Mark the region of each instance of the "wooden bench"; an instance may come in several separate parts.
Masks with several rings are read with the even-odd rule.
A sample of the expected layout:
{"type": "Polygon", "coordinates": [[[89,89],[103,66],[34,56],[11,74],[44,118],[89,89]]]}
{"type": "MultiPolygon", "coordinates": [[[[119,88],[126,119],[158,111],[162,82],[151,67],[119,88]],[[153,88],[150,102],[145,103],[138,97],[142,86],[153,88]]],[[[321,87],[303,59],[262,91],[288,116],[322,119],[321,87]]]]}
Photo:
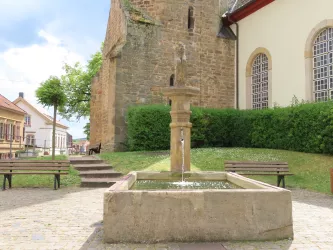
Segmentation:
{"type": "Polygon", "coordinates": [[[67,175],[69,170],[70,162],[67,160],[54,160],[56,161],[48,160],[0,160],[0,175],[4,175],[3,186],[2,190],[6,190],[6,180],[8,180],[9,188],[13,187],[12,186],[12,176],[15,175],[54,175],[54,189],[60,188],[60,175],[67,175]]]}
{"type": "Polygon", "coordinates": [[[89,149],[89,155],[92,155],[94,151],[96,154],[99,154],[101,149],[101,143],[100,143],[98,144],[97,144],[93,146],[92,145],[89,149]]]}
{"type": "Polygon", "coordinates": [[[288,162],[259,162],[243,161],[245,162],[239,161],[225,161],[225,171],[231,172],[235,172],[241,175],[250,175],[273,176],[277,176],[277,186],[279,187],[282,180],[282,183],[284,189],[285,187],[285,176],[287,176],[294,175],[289,172],[288,162]]]}

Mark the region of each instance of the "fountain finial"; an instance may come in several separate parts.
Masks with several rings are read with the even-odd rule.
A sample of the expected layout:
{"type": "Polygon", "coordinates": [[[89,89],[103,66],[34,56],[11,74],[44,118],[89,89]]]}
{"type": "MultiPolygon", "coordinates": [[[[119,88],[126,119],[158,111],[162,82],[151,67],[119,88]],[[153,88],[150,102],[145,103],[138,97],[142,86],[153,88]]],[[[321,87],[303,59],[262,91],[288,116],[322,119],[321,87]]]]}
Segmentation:
{"type": "Polygon", "coordinates": [[[187,74],[187,70],[186,53],[185,45],[181,42],[180,41],[177,45],[176,50],[176,84],[174,85],[179,86],[185,86],[186,84],[187,74]]]}

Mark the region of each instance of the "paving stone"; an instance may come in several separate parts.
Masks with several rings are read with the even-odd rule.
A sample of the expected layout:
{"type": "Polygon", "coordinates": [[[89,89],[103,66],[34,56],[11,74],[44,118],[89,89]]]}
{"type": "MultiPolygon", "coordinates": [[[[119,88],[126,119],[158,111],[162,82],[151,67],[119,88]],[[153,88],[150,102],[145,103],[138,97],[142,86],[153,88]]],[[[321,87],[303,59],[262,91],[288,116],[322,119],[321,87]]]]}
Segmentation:
{"type": "Polygon", "coordinates": [[[203,250],[201,249],[210,250],[226,250],[222,245],[221,243],[198,243],[186,244],[182,243],[184,244],[179,244],[180,250],[203,250]]]}
{"type": "Polygon", "coordinates": [[[0,216],[1,220],[0,235],[0,250],[6,250],[17,249],[21,250],[32,249],[74,249],[115,250],[154,249],[181,250],[202,249],[252,250],[299,249],[303,250],[310,249],[333,250],[333,196],[325,195],[302,190],[293,190],[293,208],[294,230],[295,235],[293,240],[287,240],[271,242],[236,242],[179,244],[175,243],[150,245],[142,244],[103,244],[103,194],[105,189],[62,188],[56,191],[51,189],[26,189],[14,188],[0,193],[0,216]]]}

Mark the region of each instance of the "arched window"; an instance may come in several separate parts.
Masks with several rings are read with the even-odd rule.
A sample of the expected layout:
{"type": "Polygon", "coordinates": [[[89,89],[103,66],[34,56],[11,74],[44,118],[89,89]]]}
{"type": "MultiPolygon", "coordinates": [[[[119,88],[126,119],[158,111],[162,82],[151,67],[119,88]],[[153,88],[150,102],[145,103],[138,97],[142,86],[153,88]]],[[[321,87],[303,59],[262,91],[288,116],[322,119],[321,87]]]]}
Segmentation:
{"type": "Polygon", "coordinates": [[[261,109],[268,108],[269,98],[268,89],[269,91],[268,74],[268,58],[265,54],[261,53],[256,56],[256,57],[253,62],[252,66],[251,83],[251,91],[252,109],[261,109]]]}
{"type": "Polygon", "coordinates": [[[173,73],[170,78],[170,87],[173,87],[174,85],[174,80],[175,76],[173,73]]]}
{"type": "Polygon", "coordinates": [[[327,28],[318,35],[314,41],[313,48],[313,89],[314,93],[313,93],[315,101],[326,101],[329,99],[333,99],[333,28],[327,28]]]}
{"type": "Polygon", "coordinates": [[[194,27],[194,10],[192,6],[190,6],[188,10],[188,27],[189,31],[193,31],[194,27]]]}

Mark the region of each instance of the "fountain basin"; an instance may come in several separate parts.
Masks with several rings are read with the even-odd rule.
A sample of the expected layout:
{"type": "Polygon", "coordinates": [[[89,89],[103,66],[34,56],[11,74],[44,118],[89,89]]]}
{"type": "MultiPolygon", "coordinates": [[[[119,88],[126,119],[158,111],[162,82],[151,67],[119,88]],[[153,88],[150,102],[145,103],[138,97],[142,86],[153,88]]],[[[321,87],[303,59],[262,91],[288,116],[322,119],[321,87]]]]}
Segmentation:
{"type": "Polygon", "coordinates": [[[177,189],[155,190],[130,190],[137,180],[155,180],[180,181],[180,174],[169,172],[132,172],[108,189],[104,195],[104,240],[108,243],[146,243],[169,242],[194,242],[238,240],[275,240],[293,238],[292,209],[291,192],[285,189],[279,188],[232,173],[220,172],[185,172],[186,181],[228,181],[240,187],[235,189],[177,189]]]}

